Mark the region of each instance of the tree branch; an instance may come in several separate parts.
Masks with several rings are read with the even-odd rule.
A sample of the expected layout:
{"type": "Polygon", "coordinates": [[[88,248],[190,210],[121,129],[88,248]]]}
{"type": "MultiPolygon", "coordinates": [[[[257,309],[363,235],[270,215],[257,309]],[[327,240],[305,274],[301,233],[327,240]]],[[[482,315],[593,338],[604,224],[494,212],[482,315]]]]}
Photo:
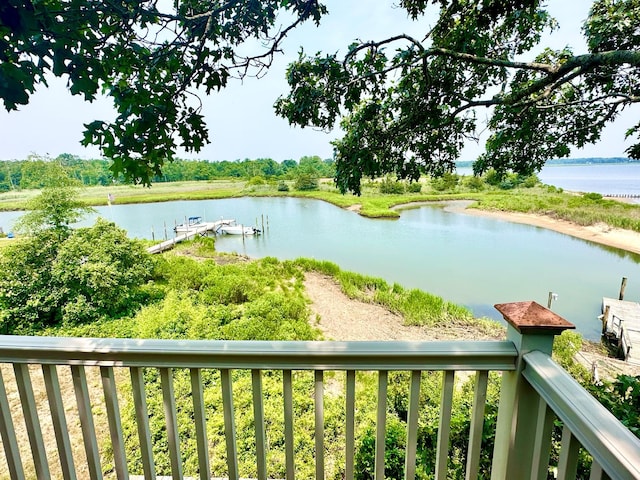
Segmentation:
{"type": "Polygon", "coordinates": [[[239,63],[235,63],[231,66],[225,67],[229,70],[244,70],[244,72],[238,74],[238,78],[242,79],[249,75],[248,71],[253,66],[259,66],[259,70],[255,76],[260,79],[261,72],[270,67],[273,61],[275,54],[282,51],[280,46],[291,30],[292,30],[302,23],[307,20],[307,17],[312,8],[318,5],[317,1],[307,3],[303,12],[299,13],[295,21],[277,34],[266,39],[272,44],[269,50],[259,55],[244,57],[237,57],[243,60],[239,63]]]}
{"type": "MultiPolygon", "coordinates": [[[[568,59],[563,63],[557,65],[535,62],[519,62],[505,59],[482,57],[437,47],[425,49],[419,41],[409,35],[400,34],[378,42],[366,42],[359,45],[348,53],[343,60],[343,68],[348,69],[347,63],[359,52],[367,48],[377,48],[390,43],[401,40],[408,41],[420,50],[420,61],[424,62],[429,57],[438,56],[450,58],[473,64],[501,67],[516,70],[527,70],[540,72],[546,75],[525,88],[514,94],[488,100],[472,102],[456,110],[456,114],[476,106],[488,106],[500,104],[520,105],[519,101],[544,90],[543,95],[534,101],[547,97],[560,86],[579,76],[589,72],[600,66],[619,66],[625,64],[635,67],[640,66],[640,51],[620,50],[575,56],[568,59]]],[[[350,83],[354,83],[363,78],[369,78],[382,75],[418,62],[405,62],[391,65],[385,69],[363,75],[353,79],[350,83]]],[[[528,100],[521,105],[529,104],[532,100],[528,100]]]]}
{"type": "Polygon", "coordinates": [[[347,64],[349,60],[362,50],[369,48],[373,48],[377,49],[382,46],[399,40],[407,40],[415,46],[422,52],[426,51],[425,50],[421,43],[417,40],[410,36],[406,34],[401,34],[396,36],[388,38],[379,42],[368,42],[362,43],[355,48],[349,51],[343,60],[343,67],[347,70],[347,64]]]}
{"type": "Polygon", "coordinates": [[[617,112],[618,104],[612,104],[605,115],[601,118],[594,121],[587,125],[577,128],[564,131],[559,137],[560,139],[568,137],[575,134],[579,132],[588,131],[594,128],[603,126],[614,117],[617,112]]]}
{"type": "Polygon", "coordinates": [[[628,64],[632,66],[640,66],[640,51],[618,50],[592,54],[587,54],[571,57],[564,63],[556,67],[550,76],[544,77],[533,83],[528,87],[512,95],[508,95],[505,102],[513,105],[517,104],[518,100],[525,98],[541,90],[550,85],[554,85],[558,86],[565,83],[578,76],[589,72],[600,66],[619,66],[624,64],[628,64]],[[566,74],[567,78],[563,78],[566,74]]]}
{"type": "Polygon", "coordinates": [[[424,50],[424,55],[429,56],[442,56],[460,60],[465,62],[483,65],[504,67],[512,69],[541,71],[547,73],[553,73],[554,69],[553,65],[534,62],[518,62],[510,60],[484,57],[481,57],[465,53],[458,52],[446,49],[434,47],[424,50]]]}
{"type": "MultiPolygon", "coordinates": [[[[456,116],[466,110],[479,106],[509,105],[522,107],[538,103],[543,99],[548,97],[561,86],[582,75],[602,65],[612,65],[629,64],[633,66],[640,65],[640,52],[630,51],[612,51],[594,55],[588,54],[572,57],[563,64],[556,68],[552,74],[533,83],[526,89],[519,91],[516,95],[498,96],[488,100],[471,101],[455,110],[451,115],[456,116]],[[525,101],[519,101],[543,90],[541,94],[525,101]]],[[[600,100],[613,97],[625,97],[614,103],[635,103],[640,101],[640,97],[631,96],[619,93],[603,96],[600,100]]],[[[518,62],[506,62],[511,64],[511,68],[517,68],[518,62]]],[[[508,66],[504,63],[489,63],[493,65],[508,66]]],[[[482,59],[488,61],[492,59],[482,59]]]]}
{"type": "Polygon", "coordinates": [[[617,98],[616,100],[607,102],[607,105],[618,105],[634,103],[640,103],[640,96],[633,96],[620,93],[615,93],[608,95],[604,95],[588,99],[579,100],[572,102],[557,103],[549,105],[539,105],[537,108],[544,110],[566,107],[580,106],[585,105],[590,105],[608,100],[613,98],[617,98]]]}

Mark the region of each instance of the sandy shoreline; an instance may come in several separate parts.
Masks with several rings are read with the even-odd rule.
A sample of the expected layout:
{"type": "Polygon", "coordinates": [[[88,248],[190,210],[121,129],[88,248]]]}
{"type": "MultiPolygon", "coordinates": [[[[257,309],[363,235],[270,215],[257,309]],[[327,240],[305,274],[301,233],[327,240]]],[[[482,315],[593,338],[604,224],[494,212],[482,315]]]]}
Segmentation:
{"type": "MultiPolygon", "coordinates": [[[[421,204],[428,204],[439,203],[445,205],[445,211],[485,217],[544,228],[575,237],[604,245],[621,249],[633,253],[640,254],[640,233],[638,232],[611,227],[605,224],[599,224],[588,226],[582,226],[571,222],[553,218],[543,215],[511,212],[482,210],[467,207],[475,202],[468,200],[457,200],[444,202],[421,202],[421,204]]],[[[412,207],[414,205],[404,205],[395,207],[399,209],[412,207]]]]}

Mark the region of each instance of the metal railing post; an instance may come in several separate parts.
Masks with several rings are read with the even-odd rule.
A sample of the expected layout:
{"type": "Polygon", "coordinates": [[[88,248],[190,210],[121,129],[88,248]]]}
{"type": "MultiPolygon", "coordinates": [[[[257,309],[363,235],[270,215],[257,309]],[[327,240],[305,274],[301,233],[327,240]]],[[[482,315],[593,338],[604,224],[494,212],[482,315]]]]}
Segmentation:
{"type": "Polygon", "coordinates": [[[534,461],[532,444],[536,437],[536,430],[539,422],[536,413],[542,400],[521,374],[524,367],[523,355],[534,350],[551,355],[554,337],[567,329],[576,328],[571,323],[535,302],[530,301],[494,305],[507,322],[507,339],[513,342],[519,354],[515,370],[503,372],[495,439],[491,480],[504,480],[518,478],[530,478],[534,461]]]}

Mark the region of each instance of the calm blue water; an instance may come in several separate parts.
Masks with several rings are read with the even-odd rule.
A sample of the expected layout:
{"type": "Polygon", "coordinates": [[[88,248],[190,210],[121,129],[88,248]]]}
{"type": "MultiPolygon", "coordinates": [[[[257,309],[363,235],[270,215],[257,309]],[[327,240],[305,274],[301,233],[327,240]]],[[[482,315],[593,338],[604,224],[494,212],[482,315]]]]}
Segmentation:
{"type": "Polygon", "coordinates": [[[640,195],[640,162],[633,164],[605,165],[575,166],[548,166],[543,168],[539,176],[543,183],[557,186],[569,191],[594,192],[605,194],[631,194],[640,195]]]}
{"type": "MultiPolygon", "coordinates": [[[[570,191],[589,192],[596,192],[604,195],[611,194],[631,194],[640,195],[640,162],[632,164],[614,164],[608,165],[604,164],[565,166],[545,166],[538,175],[543,183],[556,186],[570,191]]],[[[462,175],[472,175],[472,168],[461,168],[456,171],[462,175]]]]}
{"type": "MultiPolygon", "coordinates": [[[[637,299],[640,282],[640,256],[609,248],[539,228],[492,219],[449,213],[436,206],[431,206],[402,210],[400,220],[371,220],[321,201],[289,198],[241,198],[223,200],[189,201],[98,207],[98,214],[125,228],[131,237],[150,238],[153,230],[156,240],[164,237],[165,224],[169,238],[176,222],[181,223],[185,216],[202,215],[208,220],[234,218],[247,225],[268,224],[265,234],[257,237],[220,236],[215,244],[219,251],[242,253],[253,257],[274,256],[281,259],[308,257],[335,262],[343,269],[380,277],[408,288],[419,288],[471,308],[476,316],[500,317],[492,306],[497,303],[530,300],[546,305],[549,290],[559,294],[552,309],[576,325],[587,338],[599,339],[598,313],[602,296],[616,296],[623,276],[629,277],[628,297],[637,299]]],[[[7,229],[20,212],[0,213],[0,225],[7,229]]],[[[83,224],[91,224],[94,218],[89,218],[83,224]]]]}

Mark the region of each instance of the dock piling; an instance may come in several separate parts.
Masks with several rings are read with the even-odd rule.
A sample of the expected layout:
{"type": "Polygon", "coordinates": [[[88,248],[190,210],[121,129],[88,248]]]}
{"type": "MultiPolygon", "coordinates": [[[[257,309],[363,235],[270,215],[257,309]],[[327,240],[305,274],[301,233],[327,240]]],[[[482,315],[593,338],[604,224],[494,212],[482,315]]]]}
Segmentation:
{"type": "Polygon", "coordinates": [[[558,296],[557,294],[549,290],[547,308],[550,309],[551,309],[552,302],[555,300],[557,300],[558,296]]]}
{"type": "Polygon", "coordinates": [[[610,305],[606,305],[603,313],[602,322],[602,332],[603,336],[606,333],[609,314],[610,312],[610,305]]]}
{"type": "Polygon", "coordinates": [[[623,300],[627,282],[627,277],[623,277],[622,280],[619,295],[619,300],[623,300]]]}

